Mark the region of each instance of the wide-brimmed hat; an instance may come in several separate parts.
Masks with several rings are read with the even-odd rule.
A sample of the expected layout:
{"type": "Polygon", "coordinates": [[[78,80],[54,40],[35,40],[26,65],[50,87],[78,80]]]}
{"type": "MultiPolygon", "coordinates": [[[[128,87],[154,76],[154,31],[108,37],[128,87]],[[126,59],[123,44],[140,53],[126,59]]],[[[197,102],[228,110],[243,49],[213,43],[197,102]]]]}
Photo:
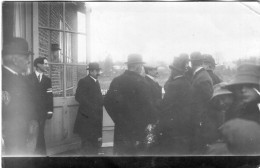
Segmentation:
{"type": "Polygon", "coordinates": [[[87,68],[87,70],[98,70],[102,69],[100,68],[98,63],[94,62],[91,63],[90,62],[87,68]]]}
{"type": "Polygon", "coordinates": [[[242,64],[244,65],[240,65],[237,69],[237,73],[232,81],[228,83],[227,88],[230,89],[234,86],[244,84],[251,84],[260,85],[260,65],[248,64],[242,64]]]}
{"type": "Polygon", "coordinates": [[[60,44],[58,44],[54,43],[56,44],[51,44],[51,49],[52,51],[56,51],[61,50],[60,46],[58,45],[60,44]]]}
{"type": "Polygon", "coordinates": [[[22,38],[20,38],[14,37],[16,38],[12,38],[7,44],[3,46],[2,55],[2,57],[7,56],[5,55],[11,54],[24,55],[28,56],[33,54],[33,52],[29,51],[28,46],[28,44],[26,40],[22,38]]]}
{"type": "Polygon", "coordinates": [[[203,61],[204,59],[204,57],[200,52],[196,51],[197,52],[192,52],[190,55],[190,61],[203,61]]]}
{"type": "Polygon", "coordinates": [[[212,55],[208,54],[204,54],[202,55],[204,58],[204,62],[214,64],[212,65],[217,65],[215,62],[215,60],[212,55]]]}
{"type": "Polygon", "coordinates": [[[132,54],[128,55],[128,58],[126,64],[143,64],[146,62],[143,62],[143,59],[141,55],[139,54],[132,54]]]}
{"type": "Polygon", "coordinates": [[[189,57],[188,54],[184,53],[180,54],[179,56],[174,58],[173,63],[170,65],[169,66],[170,69],[175,69],[179,71],[185,71],[186,69],[186,65],[189,61],[189,57]]]}
{"type": "Polygon", "coordinates": [[[226,88],[227,83],[223,82],[221,83],[217,84],[213,86],[214,91],[213,93],[213,97],[212,95],[211,100],[217,97],[217,96],[224,95],[232,94],[233,93],[226,88]]]}

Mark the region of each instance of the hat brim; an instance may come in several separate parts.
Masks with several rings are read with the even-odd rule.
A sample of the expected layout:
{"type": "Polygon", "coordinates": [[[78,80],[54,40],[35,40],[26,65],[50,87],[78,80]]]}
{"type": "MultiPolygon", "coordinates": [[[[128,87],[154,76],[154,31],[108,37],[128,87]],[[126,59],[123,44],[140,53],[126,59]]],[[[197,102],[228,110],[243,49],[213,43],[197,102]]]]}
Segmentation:
{"type": "Polygon", "coordinates": [[[245,78],[239,78],[239,79],[237,78],[232,81],[225,86],[229,89],[234,87],[234,86],[246,84],[251,84],[260,85],[260,81],[255,78],[251,77],[252,78],[248,77],[250,78],[243,77],[245,78]]]}
{"type": "Polygon", "coordinates": [[[146,63],[141,61],[139,62],[125,62],[125,64],[144,64],[146,63]]]}
{"type": "Polygon", "coordinates": [[[213,95],[210,100],[212,100],[217,97],[221,95],[227,95],[234,94],[232,92],[227,90],[228,91],[221,91],[217,93],[213,94],[213,95]]]}

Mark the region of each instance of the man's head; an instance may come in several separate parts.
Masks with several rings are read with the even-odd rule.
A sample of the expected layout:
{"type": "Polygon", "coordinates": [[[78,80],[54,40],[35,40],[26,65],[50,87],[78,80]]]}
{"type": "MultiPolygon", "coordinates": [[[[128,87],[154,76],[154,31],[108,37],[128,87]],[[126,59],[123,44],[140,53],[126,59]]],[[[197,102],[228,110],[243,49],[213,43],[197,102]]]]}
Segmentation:
{"type": "Polygon", "coordinates": [[[216,65],[215,60],[212,55],[208,54],[203,54],[204,60],[204,68],[207,70],[214,70],[216,65]]]}
{"type": "Polygon", "coordinates": [[[190,54],[190,58],[192,69],[194,70],[198,67],[203,66],[203,61],[204,59],[203,54],[202,56],[200,52],[194,52],[190,54]]]}
{"type": "Polygon", "coordinates": [[[142,56],[138,54],[132,54],[128,55],[128,61],[126,63],[129,71],[132,71],[137,73],[141,75],[143,71],[143,65],[144,63],[142,59],[142,56]]]}
{"type": "Polygon", "coordinates": [[[158,69],[158,67],[154,65],[144,65],[144,68],[145,74],[149,75],[156,78],[157,77],[159,76],[158,69]]]}
{"type": "Polygon", "coordinates": [[[89,70],[89,74],[96,79],[97,79],[100,74],[100,72],[101,68],[100,68],[98,63],[94,62],[90,63],[89,64],[87,70],[89,70]]]}
{"type": "Polygon", "coordinates": [[[38,72],[39,72],[43,73],[48,72],[49,68],[48,61],[46,57],[39,57],[35,59],[34,62],[34,66],[38,72]]]}
{"type": "Polygon", "coordinates": [[[33,53],[28,50],[28,44],[26,40],[22,38],[13,38],[4,46],[3,47],[2,54],[3,64],[11,68],[17,72],[18,73],[24,73],[28,70],[29,58],[29,56],[33,53]]]}
{"type": "Polygon", "coordinates": [[[183,53],[181,54],[177,57],[174,58],[173,62],[169,67],[172,71],[172,73],[177,74],[184,74],[185,70],[186,72],[187,70],[189,59],[188,54],[183,53]]]}

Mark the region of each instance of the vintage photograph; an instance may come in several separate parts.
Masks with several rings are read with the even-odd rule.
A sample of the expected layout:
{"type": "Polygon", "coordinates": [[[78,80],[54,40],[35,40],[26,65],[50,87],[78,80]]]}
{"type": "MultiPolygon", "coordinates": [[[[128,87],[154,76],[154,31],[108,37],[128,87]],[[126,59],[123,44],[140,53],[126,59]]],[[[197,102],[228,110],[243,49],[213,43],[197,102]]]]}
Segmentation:
{"type": "Polygon", "coordinates": [[[260,156],[260,2],[162,2],[131,2],[45,1],[4,1],[2,5],[2,146],[2,157],[114,157],[171,156],[260,156]]]}

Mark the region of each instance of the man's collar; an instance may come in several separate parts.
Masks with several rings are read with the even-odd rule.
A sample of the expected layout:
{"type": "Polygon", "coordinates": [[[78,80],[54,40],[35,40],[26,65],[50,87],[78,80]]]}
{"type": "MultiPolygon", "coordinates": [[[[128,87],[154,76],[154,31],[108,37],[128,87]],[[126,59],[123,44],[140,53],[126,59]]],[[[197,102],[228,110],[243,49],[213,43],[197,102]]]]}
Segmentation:
{"type": "Polygon", "coordinates": [[[98,80],[96,79],[90,75],[89,75],[95,82],[98,80]]]}
{"type": "Polygon", "coordinates": [[[194,71],[193,75],[194,75],[199,71],[204,68],[200,66],[201,67],[199,67],[194,71]]]}
{"type": "Polygon", "coordinates": [[[42,72],[38,72],[37,69],[35,72],[36,76],[42,75],[41,76],[44,74],[42,72]]]}
{"type": "Polygon", "coordinates": [[[155,78],[152,76],[148,74],[146,74],[146,76],[154,81],[155,81],[155,78]]]}
{"type": "Polygon", "coordinates": [[[12,73],[16,75],[17,75],[19,74],[10,68],[6,66],[3,66],[3,67],[12,73]]]}

